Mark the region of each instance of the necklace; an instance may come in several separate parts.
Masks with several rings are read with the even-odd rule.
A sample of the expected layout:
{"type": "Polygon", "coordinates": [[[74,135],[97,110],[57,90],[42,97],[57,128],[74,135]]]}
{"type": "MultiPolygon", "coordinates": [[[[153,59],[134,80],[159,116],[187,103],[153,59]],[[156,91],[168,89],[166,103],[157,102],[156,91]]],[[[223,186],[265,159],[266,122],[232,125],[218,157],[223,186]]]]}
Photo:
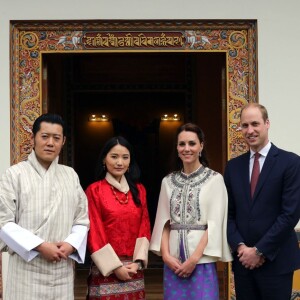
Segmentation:
{"type": "Polygon", "coordinates": [[[126,195],[126,199],[124,200],[120,200],[115,191],[115,189],[111,184],[111,188],[116,200],[121,204],[127,204],[128,202],[128,192],[124,195],[126,195]]]}

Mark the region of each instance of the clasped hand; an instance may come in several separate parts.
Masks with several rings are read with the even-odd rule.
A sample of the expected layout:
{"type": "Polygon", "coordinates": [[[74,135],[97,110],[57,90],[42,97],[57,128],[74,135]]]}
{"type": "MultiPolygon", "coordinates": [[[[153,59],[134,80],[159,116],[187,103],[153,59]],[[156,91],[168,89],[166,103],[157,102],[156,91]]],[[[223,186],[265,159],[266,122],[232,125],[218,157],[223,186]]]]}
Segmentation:
{"type": "Polygon", "coordinates": [[[262,256],[258,256],[256,253],[256,252],[255,248],[251,247],[247,247],[246,245],[240,245],[237,252],[238,252],[239,261],[241,262],[244,267],[251,270],[255,268],[258,268],[264,264],[265,260],[266,259],[262,256]]]}
{"type": "Polygon", "coordinates": [[[189,277],[192,273],[194,270],[196,266],[196,264],[191,257],[184,262],[183,263],[178,259],[170,255],[167,255],[169,256],[163,258],[163,259],[165,263],[177,276],[182,277],[189,277]]]}
{"type": "Polygon", "coordinates": [[[67,259],[69,255],[73,253],[75,249],[72,245],[66,242],[58,242],[54,243],[48,242],[43,242],[43,243],[36,247],[35,249],[39,252],[41,256],[49,262],[55,263],[61,261],[61,259],[67,260],[65,259],[67,259]]]}
{"type": "Polygon", "coordinates": [[[124,265],[114,270],[114,272],[118,279],[124,281],[132,279],[132,276],[136,274],[137,274],[138,266],[138,264],[136,263],[129,263],[131,264],[124,265]]]}

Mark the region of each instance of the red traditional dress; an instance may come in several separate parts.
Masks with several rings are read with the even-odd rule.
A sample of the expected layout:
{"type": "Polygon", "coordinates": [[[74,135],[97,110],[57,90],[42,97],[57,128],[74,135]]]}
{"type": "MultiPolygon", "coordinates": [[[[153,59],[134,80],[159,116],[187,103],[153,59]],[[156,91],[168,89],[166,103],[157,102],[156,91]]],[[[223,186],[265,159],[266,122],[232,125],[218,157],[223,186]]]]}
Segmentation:
{"type": "Polygon", "coordinates": [[[90,185],[86,191],[89,207],[90,229],[88,239],[88,247],[91,253],[91,257],[94,262],[88,280],[88,299],[126,300],[135,299],[145,299],[144,284],[144,277],[142,269],[129,281],[121,281],[114,275],[113,270],[125,264],[140,260],[147,266],[150,235],[150,225],[146,199],[146,192],[143,184],[137,184],[141,204],[138,208],[134,202],[125,177],[123,176],[120,183],[115,180],[108,172],[106,178],[90,185]]]}

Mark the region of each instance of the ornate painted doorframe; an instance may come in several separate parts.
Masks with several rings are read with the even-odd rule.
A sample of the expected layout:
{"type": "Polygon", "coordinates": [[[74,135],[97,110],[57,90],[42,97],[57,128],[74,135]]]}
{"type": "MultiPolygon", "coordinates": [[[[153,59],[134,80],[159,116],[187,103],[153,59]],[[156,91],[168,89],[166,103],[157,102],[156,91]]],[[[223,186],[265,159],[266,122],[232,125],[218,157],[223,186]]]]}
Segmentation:
{"type": "Polygon", "coordinates": [[[256,21],[252,20],[240,21],[209,21],[193,20],[149,21],[142,20],[138,21],[61,21],[57,22],[45,21],[11,21],[11,28],[11,163],[13,164],[26,158],[30,149],[29,140],[32,123],[40,113],[47,110],[47,103],[43,102],[42,95],[42,55],[48,53],[76,53],[103,52],[147,51],[216,52],[226,52],[227,80],[228,158],[232,158],[246,151],[247,147],[241,136],[237,125],[240,109],[246,102],[257,102],[257,60],[256,37],[256,21]]]}
{"type": "MultiPolygon", "coordinates": [[[[248,102],[257,102],[257,33],[255,20],[233,21],[174,20],[168,20],[150,21],[146,20],[128,21],[82,21],[11,21],[11,165],[26,158],[30,150],[30,135],[33,122],[40,113],[47,110],[47,104],[42,95],[42,84],[43,76],[42,55],[50,53],[74,53],[129,52],[167,51],[186,52],[226,52],[227,100],[227,131],[228,159],[239,155],[247,150],[247,146],[241,136],[238,125],[239,113],[242,106],[248,102]]],[[[230,298],[235,298],[232,286],[232,280],[229,280],[230,298]]]]}

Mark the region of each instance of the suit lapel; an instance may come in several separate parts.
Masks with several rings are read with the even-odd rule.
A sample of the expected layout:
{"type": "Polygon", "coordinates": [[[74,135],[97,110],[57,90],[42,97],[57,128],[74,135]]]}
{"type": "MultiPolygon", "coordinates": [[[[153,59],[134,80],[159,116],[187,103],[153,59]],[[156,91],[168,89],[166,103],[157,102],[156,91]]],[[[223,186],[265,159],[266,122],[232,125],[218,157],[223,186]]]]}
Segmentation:
{"type": "Polygon", "coordinates": [[[262,187],[263,187],[265,182],[270,174],[275,162],[276,162],[276,158],[278,153],[278,148],[272,144],[272,145],[268,153],[264,163],[260,174],[255,192],[253,196],[253,201],[255,200],[261,191],[262,187]]]}

